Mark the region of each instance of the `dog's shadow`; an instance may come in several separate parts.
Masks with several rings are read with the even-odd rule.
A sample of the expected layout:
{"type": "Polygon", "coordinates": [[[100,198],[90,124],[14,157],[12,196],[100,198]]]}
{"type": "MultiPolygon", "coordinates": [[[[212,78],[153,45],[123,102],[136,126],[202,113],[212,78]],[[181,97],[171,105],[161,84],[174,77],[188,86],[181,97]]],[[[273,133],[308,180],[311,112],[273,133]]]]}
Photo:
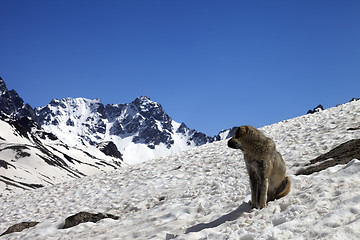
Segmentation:
{"type": "Polygon", "coordinates": [[[208,228],[214,228],[229,221],[233,221],[239,218],[243,213],[252,211],[251,210],[251,205],[247,202],[243,202],[237,209],[215,220],[208,223],[201,223],[189,228],[187,228],[185,233],[198,232],[208,228]]]}

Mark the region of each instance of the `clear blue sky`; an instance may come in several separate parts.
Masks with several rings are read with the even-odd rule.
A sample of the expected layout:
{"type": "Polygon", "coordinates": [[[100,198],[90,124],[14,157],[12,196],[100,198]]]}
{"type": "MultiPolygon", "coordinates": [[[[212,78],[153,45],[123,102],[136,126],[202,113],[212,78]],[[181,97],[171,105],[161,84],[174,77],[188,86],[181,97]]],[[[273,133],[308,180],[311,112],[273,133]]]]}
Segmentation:
{"type": "Polygon", "coordinates": [[[46,105],[53,98],[75,97],[100,98],[104,104],[132,102],[138,96],[145,95],[162,104],[163,108],[175,121],[184,122],[190,127],[210,135],[216,135],[220,130],[237,125],[248,124],[259,127],[302,115],[320,103],[325,107],[331,107],[360,96],[360,0],[303,0],[266,1],[246,0],[229,1],[193,0],[118,0],[114,1],[106,0],[0,0],[0,75],[10,89],[16,89],[24,101],[35,107],[46,105]]]}

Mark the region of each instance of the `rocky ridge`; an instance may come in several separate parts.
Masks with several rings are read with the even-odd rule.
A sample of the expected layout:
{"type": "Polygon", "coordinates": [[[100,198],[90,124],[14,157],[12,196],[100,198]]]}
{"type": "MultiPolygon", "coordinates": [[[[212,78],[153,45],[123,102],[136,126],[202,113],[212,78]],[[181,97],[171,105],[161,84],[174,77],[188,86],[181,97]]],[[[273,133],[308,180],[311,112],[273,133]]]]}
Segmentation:
{"type": "Polygon", "coordinates": [[[59,100],[55,99],[50,102],[47,106],[38,108],[36,110],[40,125],[46,129],[57,131],[61,129],[62,132],[73,134],[81,144],[88,145],[95,145],[101,140],[117,137],[124,139],[131,136],[131,142],[138,144],[146,144],[147,148],[154,149],[158,145],[163,144],[169,149],[175,145],[174,134],[182,135],[182,137],[187,137],[187,145],[197,146],[214,141],[214,138],[208,136],[195,130],[189,128],[183,123],[179,124],[173,121],[171,117],[167,114],[159,103],[152,101],[146,96],[141,96],[130,103],[122,104],[109,104],[105,105],[98,99],[93,100],[82,98],[67,98],[59,100]]]}

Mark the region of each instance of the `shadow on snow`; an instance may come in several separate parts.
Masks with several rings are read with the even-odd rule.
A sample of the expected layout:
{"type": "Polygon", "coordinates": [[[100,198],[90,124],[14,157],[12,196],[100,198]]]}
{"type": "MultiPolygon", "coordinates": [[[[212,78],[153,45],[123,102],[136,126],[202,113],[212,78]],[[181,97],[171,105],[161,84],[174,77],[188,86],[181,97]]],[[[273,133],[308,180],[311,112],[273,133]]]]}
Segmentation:
{"type": "Polygon", "coordinates": [[[233,221],[237,219],[245,212],[250,212],[251,208],[250,204],[248,203],[243,202],[237,209],[211,222],[207,223],[201,223],[189,228],[187,228],[185,233],[197,232],[201,231],[205,229],[218,227],[219,226],[224,223],[229,221],[233,221]]]}
{"type": "MultiPolygon", "coordinates": [[[[247,203],[243,202],[237,209],[215,220],[208,223],[201,223],[186,229],[185,234],[187,234],[193,232],[199,232],[205,229],[214,228],[219,226],[225,223],[226,222],[233,221],[239,218],[243,213],[251,211],[251,207],[249,203],[247,203]]],[[[167,234],[166,236],[166,240],[177,239],[178,235],[171,234],[167,234]]]]}

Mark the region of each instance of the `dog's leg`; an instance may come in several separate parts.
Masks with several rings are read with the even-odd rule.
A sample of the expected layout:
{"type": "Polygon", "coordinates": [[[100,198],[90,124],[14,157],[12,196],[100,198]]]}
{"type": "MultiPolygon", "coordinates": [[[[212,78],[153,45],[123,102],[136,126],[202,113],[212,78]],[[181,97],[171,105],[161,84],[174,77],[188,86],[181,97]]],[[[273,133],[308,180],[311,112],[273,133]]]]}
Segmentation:
{"type": "Polygon", "coordinates": [[[251,197],[251,204],[252,208],[257,208],[259,205],[259,191],[258,182],[253,174],[249,174],[250,179],[251,197]]]}
{"type": "Polygon", "coordinates": [[[260,194],[260,198],[259,202],[260,208],[261,209],[266,207],[267,200],[267,196],[268,190],[269,182],[268,178],[265,178],[261,180],[259,190],[260,194]]]}

